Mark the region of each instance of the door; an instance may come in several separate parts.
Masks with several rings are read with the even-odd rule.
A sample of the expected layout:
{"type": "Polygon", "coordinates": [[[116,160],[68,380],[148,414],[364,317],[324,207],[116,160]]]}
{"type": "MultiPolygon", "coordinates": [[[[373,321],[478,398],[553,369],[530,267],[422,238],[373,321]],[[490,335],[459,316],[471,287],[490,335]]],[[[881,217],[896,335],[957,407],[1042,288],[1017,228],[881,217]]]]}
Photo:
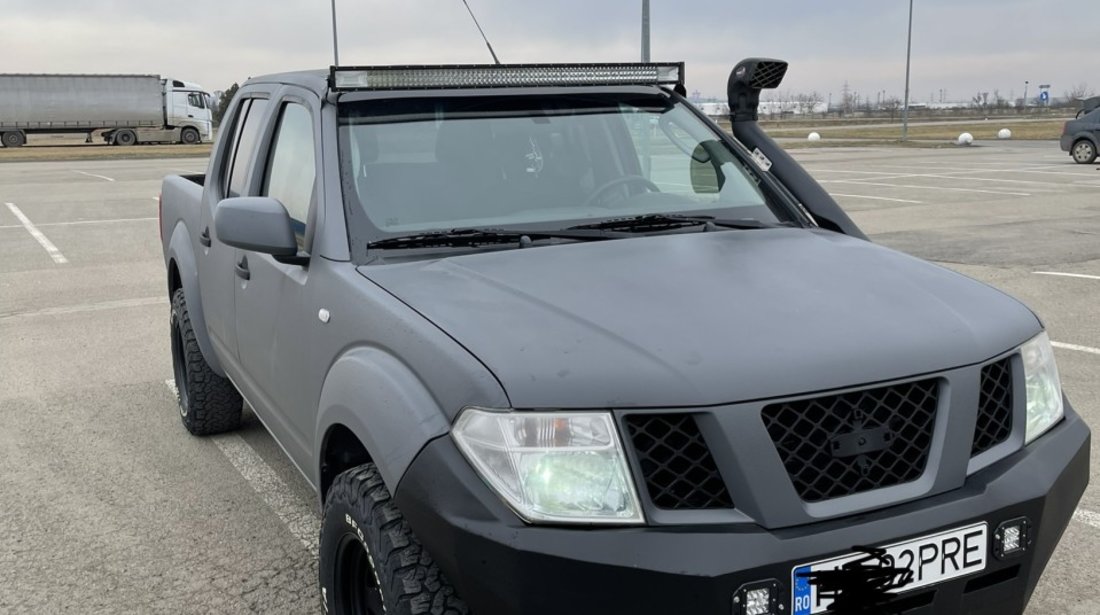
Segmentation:
{"type": "MultiPolygon", "coordinates": [[[[238,252],[241,263],[247,270],[247,280],[239,280],[236,289],[236,327],[240,360],[251,394],[246,393],[260,417],[303,471],[309,468],[318,393],[314,372],[325,366],[312,365],[310,341],[322,324],[318,317],[320,297],[312,289],[310,265],[278,263],[272,256],[243,250],[238,252]]],[[[258,194],[279,199],[290,215],[298,242],[300,258],[308,258],[308,237],[310,214],[316,201],[317,147],[315,136],[315,115],[302,99],[281,101],[271,143],[258,194]]]]}
{"type": "Polygon", "coordinates": [[[219,156],[222,162],[206,180],[200,227],[192,231],[198,234],[196,253],[205,319],[213,342],[218,348],[220,356],[229,357],[231,362],[238,357],[237,348],[234,287],[238,278],[235,274],[237,250],[218,241],[214,229],[213,215],[218,203],[225,196],[247,196],[249,173],[265,118],[268,101],[264,99],[244,99],[239,106],[233,126],[234,137],[219,156]]]}

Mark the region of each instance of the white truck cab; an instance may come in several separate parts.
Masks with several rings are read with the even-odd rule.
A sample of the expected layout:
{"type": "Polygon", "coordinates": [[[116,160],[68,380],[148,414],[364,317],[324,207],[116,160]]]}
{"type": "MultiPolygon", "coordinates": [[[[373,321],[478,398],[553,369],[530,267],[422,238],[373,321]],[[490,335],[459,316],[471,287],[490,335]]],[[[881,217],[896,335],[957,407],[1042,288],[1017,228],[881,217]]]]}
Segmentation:
{"type": "Polygon", "coordinates": [[[165,119],[167,127],[182,129],[186,127],[192,127],[197,129],[202,141],[210,141],[213,135],[212,126],[212,110],[214,106],[213,96],[207,92],[199,84],[177,80],[170,78],[162,79],[164,85],[165,119]]]}

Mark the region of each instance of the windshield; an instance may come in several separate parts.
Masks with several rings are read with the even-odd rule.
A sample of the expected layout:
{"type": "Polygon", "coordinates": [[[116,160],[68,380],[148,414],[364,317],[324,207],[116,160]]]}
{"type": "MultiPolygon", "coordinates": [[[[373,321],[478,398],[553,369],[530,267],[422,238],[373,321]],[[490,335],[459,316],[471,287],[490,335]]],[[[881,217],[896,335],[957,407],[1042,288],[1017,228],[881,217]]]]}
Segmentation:
{"type": "Polygon", "coordinates": [[[350,221],[372,240],[397,235],[471,227],[560,229],[588,222],[652,214],[692,214],[775,223],[792,219],[786,208],[768,194],[744,156],[734,152],[686,106],[659,94],[573,94],[561,95],[399,99],[341,102],[340,140],[341,162],[350,221]]]}

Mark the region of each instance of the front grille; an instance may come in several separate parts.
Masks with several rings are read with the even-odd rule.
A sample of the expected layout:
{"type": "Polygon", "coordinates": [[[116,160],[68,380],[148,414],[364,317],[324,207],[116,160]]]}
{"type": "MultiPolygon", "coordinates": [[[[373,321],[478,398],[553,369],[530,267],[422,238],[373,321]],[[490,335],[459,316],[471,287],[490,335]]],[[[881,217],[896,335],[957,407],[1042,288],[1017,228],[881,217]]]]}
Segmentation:
{"type": "Polygon", "coordinates": [[[767,429],[799,496],[807,502],[817,502],[914,481],[924,473],[933,436],[938,401],[939,383],[936,379],[922,381],[817,398],[787,402],[766,406],[761,413],[767,429]]]}
{"type": "Polygon", "coordinates": [[[657,508],[672,510],[688,510],[733,508],[732,500],[693,416],[689,414],[645,414],[627,416],[624,421],[637,458],[649,497],[657,508]]]}
{"type": "Polygon", "coordinates": [[[980,454],[1007,440],[1012,430],[1013,394],[1012,360],[1011,357],[981,368],[981,387],[977,420],[972,447],[972,457],[980,454]]]}

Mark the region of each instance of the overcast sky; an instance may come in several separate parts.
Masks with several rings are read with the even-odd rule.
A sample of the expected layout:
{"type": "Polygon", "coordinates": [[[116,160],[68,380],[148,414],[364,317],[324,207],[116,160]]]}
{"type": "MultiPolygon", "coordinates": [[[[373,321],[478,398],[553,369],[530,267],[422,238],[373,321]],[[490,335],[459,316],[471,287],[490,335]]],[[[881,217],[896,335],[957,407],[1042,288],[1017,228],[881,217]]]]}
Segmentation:
{"type": "MultiPolygon", "coordinates": [[[[257,74],[329,66],[332,57],[329,0],[2,0],[3,34],[0,38],[0,72],[157,73],[200,83],[213,92],[257,74]]],[[[793,65],[783,88],[795,93],[817,91],[838,101],[845,80],[855,92],[874,99],[879,90],[900,97],[904,87],[905,42],[908,4],[905,0],[653,0],[653,59],[687,61],[688,89],[722,97],[729,69],[741,58],[756,55],[786,59],[793,65]]],[[[1025,80],[1031,80],[1031,95],[1039,83],[1050,83],[1055,97],[1082,81],[1100,89],[1100,0],[916,0],[914,27],[913,99],[925,102],[946,88],[948,99],[967,99],[980,90],[1022,96],[1025,80]]],[[[637,60],[639,54],[640,0],[470,0],[503,62],[537,62],[637,60]]],[[[484,62],[489,56],[459,0],[338,0],[341,58],[345,64],[484,62]]]]}

